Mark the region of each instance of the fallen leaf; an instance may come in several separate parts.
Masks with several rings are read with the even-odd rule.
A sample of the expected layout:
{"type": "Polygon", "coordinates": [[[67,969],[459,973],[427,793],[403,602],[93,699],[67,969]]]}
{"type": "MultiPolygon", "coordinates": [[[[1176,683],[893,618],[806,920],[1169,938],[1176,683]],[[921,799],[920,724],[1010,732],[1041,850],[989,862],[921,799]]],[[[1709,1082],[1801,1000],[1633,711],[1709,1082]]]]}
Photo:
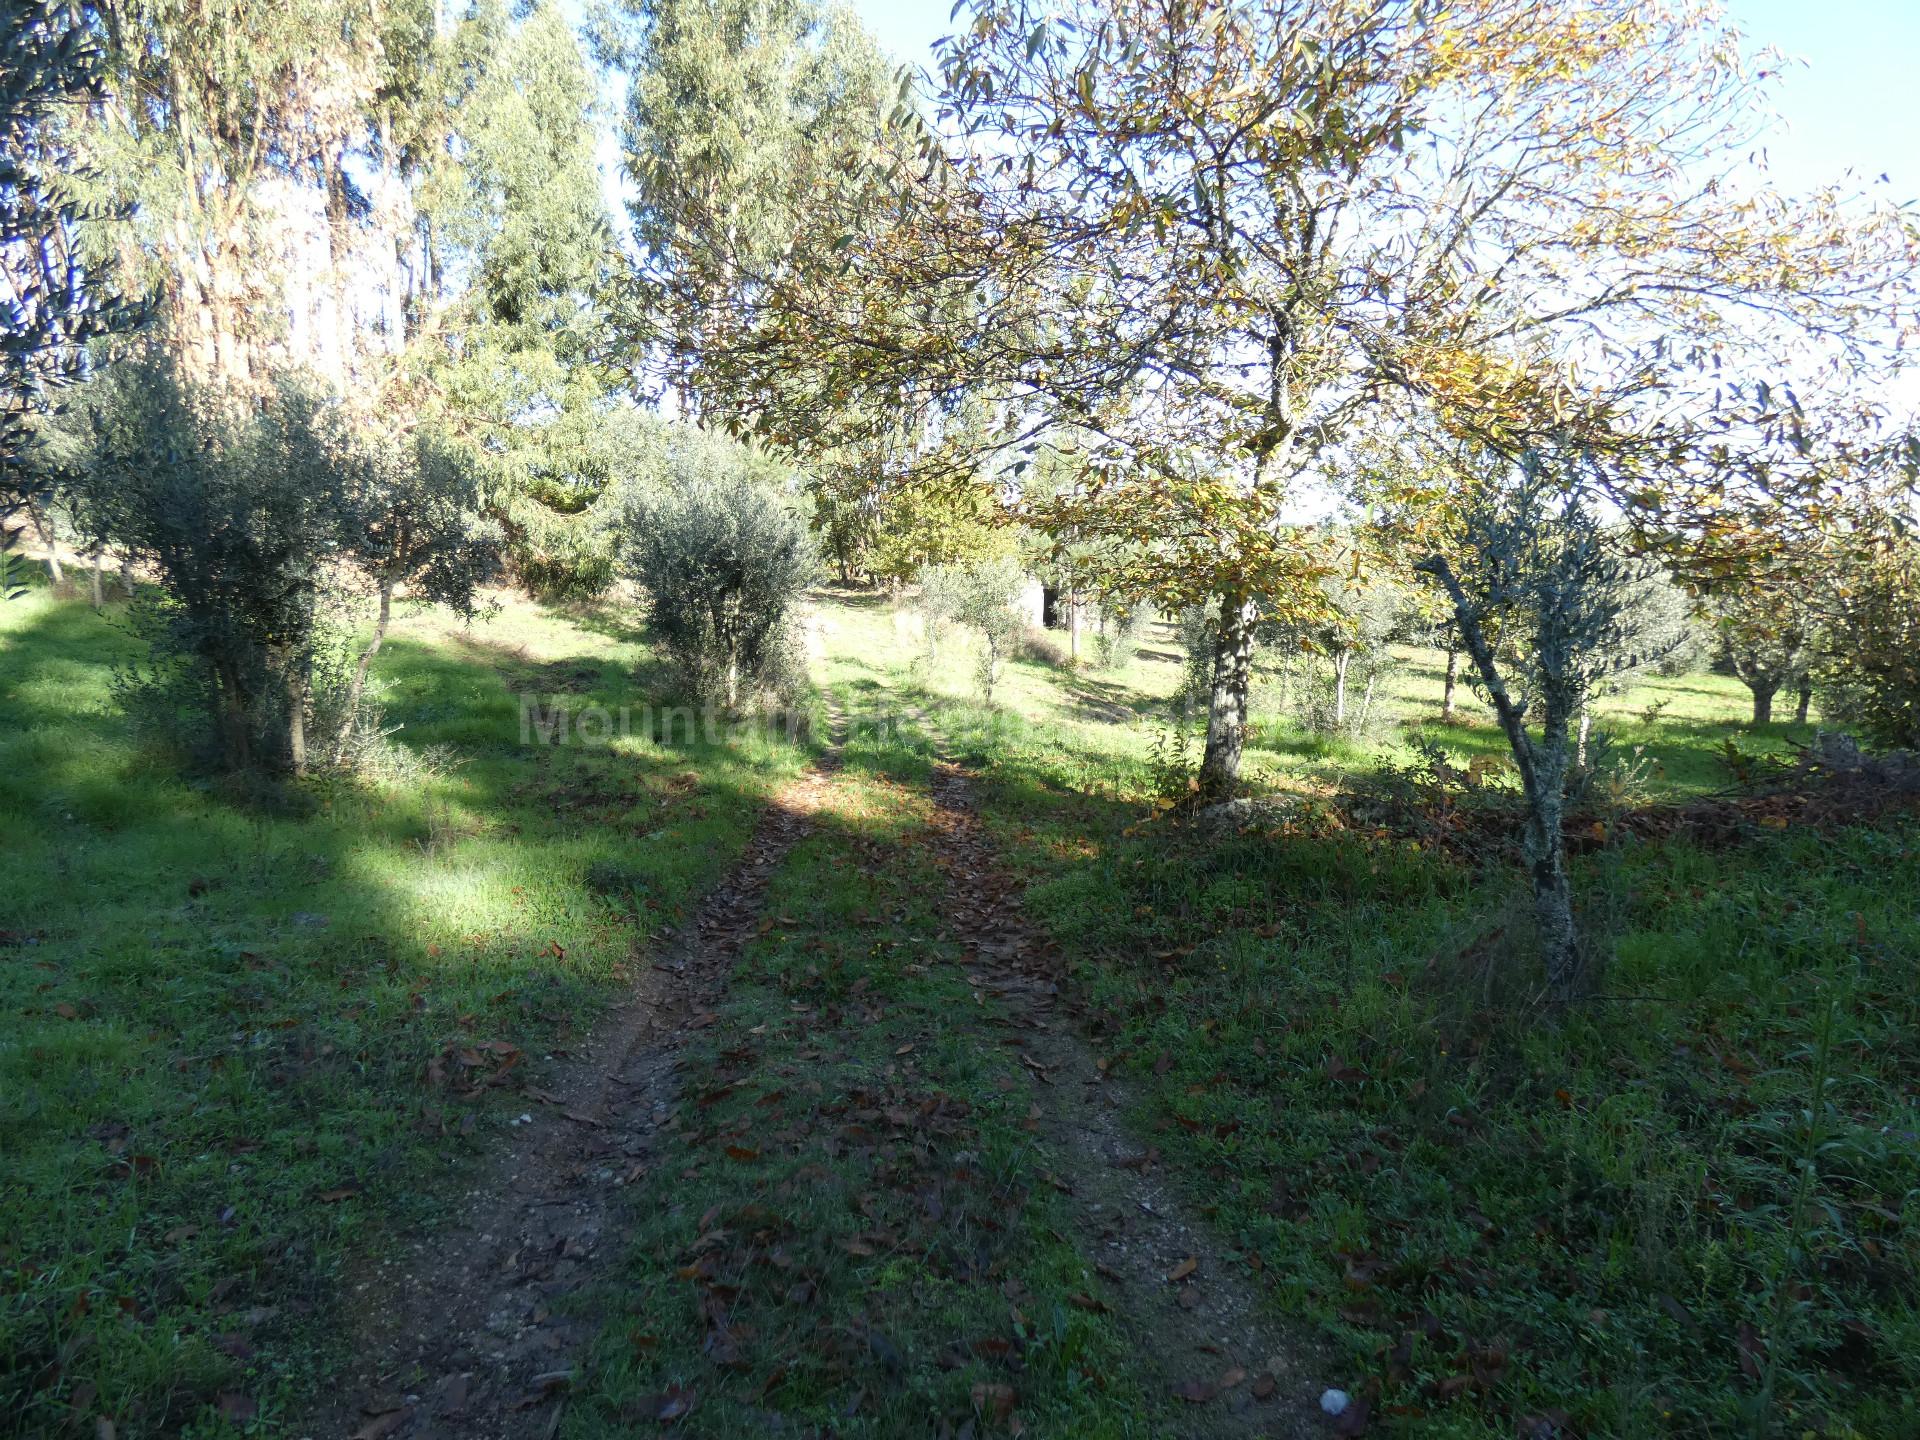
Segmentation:
{"type": "Polygon", "coordinates": [[[1213,1383],[1202,1379],[1194,1379],[1179,1384],[1173,1387],[1173,1392],[1177,1398],[1191,1404],[1204,1404],[1210,1402],[1217,1393],[1213,1383]]]}
{"type": "Polygon", "coordinates": [[[1167,1283],[1177,1283],[1194,1274],[1197,1270],[1198,1262],[1196,1257],[1188,1257],[1182,1261],[1170,1272],[1165,1276],[1167,1283]]]}
{"type": "Polygon", "coordinates": [[[394,1409],[367,1420],[350,1436],[350,1440],[382,1440],[396,1431],[408,1420],[408,1412],[404,1409],[394,1409]]]}
{"type": "Polygon", "coordinates": [[[1003,1422],[1010,1416],[1017,1401],[1017,1392],[1009,1385],[979,1381],[971,1387],[971,1398],[976,1411],[995,1421],[1003,1422]]]}
{"type": "Polygon", "coordinates": [[[1350,1400],[1347,1406],[1333,1421],[1333,1434],[1344,1437],[1357,1437],[1364,1433],[1370,1421],[1370,1406],[1365,1399],[1355,1397],[1350,1400]]]}

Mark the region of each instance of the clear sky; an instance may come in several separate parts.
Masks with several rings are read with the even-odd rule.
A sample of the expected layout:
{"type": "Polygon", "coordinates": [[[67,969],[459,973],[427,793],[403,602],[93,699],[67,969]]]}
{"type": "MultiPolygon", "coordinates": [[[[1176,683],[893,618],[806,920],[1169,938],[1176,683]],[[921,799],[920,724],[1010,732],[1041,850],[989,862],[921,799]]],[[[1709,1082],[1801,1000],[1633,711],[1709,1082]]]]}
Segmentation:
{"type": "MultiPolygon", "coordinates": [[[[1777,185],[1788,191],[1804,189],[1853,171],[1860,182],[1888,174],[1894,198],[1920,197],[1920,0],[1722,0],[1730,14],[1754,44],[1780,50],[1790,59],[1772,95],[1782,121],[1768,138],[1768,157],[1777,185]]],[[[848,0],[867,26],[901,61],[925,62],[933,40],[951,31],[951,0],[848,0]]]]}

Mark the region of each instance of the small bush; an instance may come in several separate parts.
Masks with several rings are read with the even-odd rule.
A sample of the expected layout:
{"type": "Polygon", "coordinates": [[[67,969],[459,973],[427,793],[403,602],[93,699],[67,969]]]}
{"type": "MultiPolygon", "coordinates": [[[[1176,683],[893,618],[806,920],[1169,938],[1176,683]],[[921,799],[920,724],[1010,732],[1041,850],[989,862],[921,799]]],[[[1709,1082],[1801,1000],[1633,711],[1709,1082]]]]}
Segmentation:
{"type": "Polygon", "coordinates": [[[378,726],[361,712],[368,665],[384,634],[396,585],[471,615],[477,589],[495,567],[497,534],[477,519],[478,489],[470,471],[423,436],[396,437],[295,377],[282,377],[261,396],[230,393],[185,382],[162,357],[147,356],[116,363],[92,384],[60,441],[81,455],[76,512],[90,540],[117,544],[129,562],[151,569],[160,584],[134,597],[132,621],[153,646],[148,660],[121,673],[116,689],[131,720],[148,738],[223,769],[302,772],[367,752],[354,732],[378,726]],[[380,596],[374,642],[355,658],[348,643],[356,605],[371,592],[380,596]]]}
{"type": "Polygon", "coordinates": [[[788,696],[800,686],[805,670],[791,611],[817,573],[815,553],[805,525],[770,488],[743,476],[696,481],[683,489],[636,500],[626,524],[626,555],[631,574],[650,596],[652,626],[689,695],[735,709],[755,695],[788,696]]]}
{"type": "Polygon", "coordinates": [[[1110,599],[1100,603],[1093,635],[1094,658],[1096,667],[1103,670],[1118,670],[1130,663],[1137,652],[1151,618],[1151,608],[1146,604],[1110,599]]]}
{"type": "Polygon", "coordinates": [[[975,630],[982,640],[975,664],[975,678],[983,701],[989,704],[1006,660],[1013,655],[1027,629],[1027,621],[1018,606],[1026,578],[1018,563],[1010,558],[963,565],[926,566],[919,574],[919,605],[926,620],[930,655],[957,623],[975,630]]]}

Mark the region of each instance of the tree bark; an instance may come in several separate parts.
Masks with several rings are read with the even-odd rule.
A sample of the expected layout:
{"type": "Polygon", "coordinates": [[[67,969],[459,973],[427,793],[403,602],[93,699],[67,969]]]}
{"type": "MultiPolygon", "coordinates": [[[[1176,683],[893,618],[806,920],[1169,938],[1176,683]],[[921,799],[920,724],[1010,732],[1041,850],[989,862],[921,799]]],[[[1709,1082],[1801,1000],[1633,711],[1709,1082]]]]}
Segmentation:
{"type": "Polygon", "coordinates": [[[1341,649],[1334,657],[1335,688],[1334,705],[1334,724],[1336,729],[1343,729],[1346,721],[1347,682],[1352,654],[1351,649],[1341,649]]]}
{"type": "Polygon", "coordinates": [[[1225,592],[1221,597],[1214,647],[1205,747],[1197,782],[1200,795],[1210,801],[1228,798],[1238,781],[1245,741],[1256,609],[1251,597],[1239,592],[1225,592]]]}
{"type": "MultiPolygon", "coordinates": [[[[1573,913],[1571,883],[1566,864],[1564,841],[1556,826],[1554,835],[1534,834],[1530,869],[1534,893],[1534,918],[1549,988],[1556,999],[1571,999],[1577,990],[1580,967],[1578,936],[1573,913]]],[[[1538,830],[1538,816],[1530,822],[1530,828],[1538,830]]]]}
{"type": "Polygon", "coordinates": [[[1587,766],[1588,747],[1592,723],[1592,709],[1590,703],[1581,705],[1577,723],[1576,764],[1583,769],[1587,766]]]}
{"type": "Polygon", "coordinates": [[[371,663],[381,648],[389,625],[393,584],[391,580],[383,579],[380,585],[376,623],[372,637],[358,658],[353,678],[349,686],[340,730],[334,741],[332,760],[337,766],[344,757],[346,748],[350,741],[371,663]]]}
{"type": "Polygon", "coordinates": [[[50,583],[55,589],[64,585],[64,573],[58,554],[57,539],[52,527],[41,514],[39,506],[31,501],[26,506],[27,512],[41,541],[46,548],[46,562],[50,583]]]}
{"type": "Polygon", "coordinates": [[[1543,744],[1536,746],[1525,725],[1525,713],[1506,688],[1492,649],[1465,593],[1444,557],[1434,556],[1416,567],[1439,578],[1452,603],[1461,638],[1486,688],[1518,768],[1527,809],[1523,838],[1533,893],[1537,938],[1550,991],[1559,1001],[1573,998],[1580,982],[1580,957],[1561,821],[1570,716],[1565,696],[1557,706],[1550,693],[1542,723],[1543,744]]]}
{"type": "Polygon", "coordinates": [[[1753,700],[1753,725],[1757,727],[1769,725],[1772,720],[1772,706],[1777,687],[1773,685],[1760,685],[1749,682],[1753,700]]]}
{"type": "Polygon", "coordinates": [[[251,750],[247,698],[236,671],[230,666],[221,666],[216,675],[216,722],[221,733],[224,758],[231,769],[240,770],[248,768],[251,762],[251,750]]]}
{"type": "Polygon", "coordinates": [[[291,773],[297,777],[304,776],[307,770],[307,752],[305,726],[305,707],[307,696],[306,678],[303,670],[296,668],[286,681],[286,700],[287,706],[286,729],[288,762],[291,773]]]}
{"type": "Polygon", "coordinates": [[[89,553],[89,586],[91,607],[97,611],[104,607],[103,563],[103,548],[96,544],[89,553]]]}
{"type": "Polygon", "coordinates": [[[1452,723],[1456,717],[1455,703],[1460,661],[1460,653],[1457,647],[1449,646],[1446,651],[1446,661],[1441,711],[1442,723],[1452,723]]]}
{"type": "Polygon", "coordinates": [[[1803,679],[1798,685],[1795,723],[1803,726],[1809,723],[1813,689],[1811,683],[1803,679]]]}

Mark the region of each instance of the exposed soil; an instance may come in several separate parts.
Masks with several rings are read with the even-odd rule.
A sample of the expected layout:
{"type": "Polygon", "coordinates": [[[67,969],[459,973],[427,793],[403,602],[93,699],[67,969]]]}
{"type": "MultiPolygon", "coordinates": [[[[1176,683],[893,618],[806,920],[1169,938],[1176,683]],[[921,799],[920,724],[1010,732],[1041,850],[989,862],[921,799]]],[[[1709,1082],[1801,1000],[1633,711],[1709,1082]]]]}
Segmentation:
{"type": "MultiPolygon", "coordinates": [[[[560,1300],[582,1290],[649,1172],[657,1131],[673,1108],[679,1056],[690,1034],[710,1023],[739,947],[751,935],[769,877],[809,828],[831,782],[832,756],[784,788],[763,818],[738,867],[597,1033],[589,1050],[535,1096],[502,1152],[474,1179],[458,1217],[360,1276],[347,1299],[358,1326],[353,1363],[297,1434],[316,1440],[547,1440],[558,1432],[593,1320],[560,1300]]],[[[1101,1296],[1131,1338],[1146,1385],[1180,1408],[1183,1438],[1324,1435],[1314,1349],[1267,1317],[1256,1280],[1224,1255],[1148,1150],[1125,1132],[1126,1087],[1106,1076],[1074,1029],[1058,983],[1058,961],[1021,915],[1018,883],[1001,868],[970,804],[967,776],[945,763],[935,770],[933,846],[947,880],[943,911],[983,1005],[983,1038],[995,1030],[1039,1082],[1034,1127],[1061,1169],[1053,1183],[1072,1200],[1079,1245],[1102,1277],[1101,1296]]]]}
{"type": "Polygon", "coordinates": [[[1019,884],[1001,868],[971,806],[964,772],[942,764],[934,780],[937,854],[948,879],[947,918],[961,940],[976,990],[995,1002],[1008,1032],[1002,1037],[1041,1083],[1037,1131],[1064,1171],[1054,1181],[1072,1200],[1082,1248],[1106,1284],[1103,1298],[1128,1332],[1149,1387],[1183,1402],[1182,1437],[1301,1436],[1327,1433],[1317,1402],[1322,1386],[1313,1345],[1268,1318],[1255,1280],[1225,1258],[1187,1202],[1157,1171],[1155,1155],[1129,1134],[1123,1120],[1130,1098],[1124,1083],[1106,1077],[1088,1045],[1076,1034],[1059,986],[1059,964],[1021,914],[1019,884]]]}
{"type": "Polygon", "coordinates": [[[474,1177],[457,1217],[357,1277],[346,1300],[357,1329],[353,1362],[310,1417],[291,1432],[315,1440],[543,1440],[557,1433],[573,1379],[574,1356],[591,1336],[591,1321],[556,1302],[585,1286],[604,1241],[614,1238],[634,1185],[646,1183],[657,1128],[672,1111],[678,1058],[689,1036],[710,1023],[739,947],[749,936],[769,877],[810,825],[837,759],[833,751],[775,796],[731,876],[710,894],[697,917],[642,973],[621,1005],[604,1020],[584,1053],[529,1095],[529,1107],[501,1151],[474,1177]]]}

